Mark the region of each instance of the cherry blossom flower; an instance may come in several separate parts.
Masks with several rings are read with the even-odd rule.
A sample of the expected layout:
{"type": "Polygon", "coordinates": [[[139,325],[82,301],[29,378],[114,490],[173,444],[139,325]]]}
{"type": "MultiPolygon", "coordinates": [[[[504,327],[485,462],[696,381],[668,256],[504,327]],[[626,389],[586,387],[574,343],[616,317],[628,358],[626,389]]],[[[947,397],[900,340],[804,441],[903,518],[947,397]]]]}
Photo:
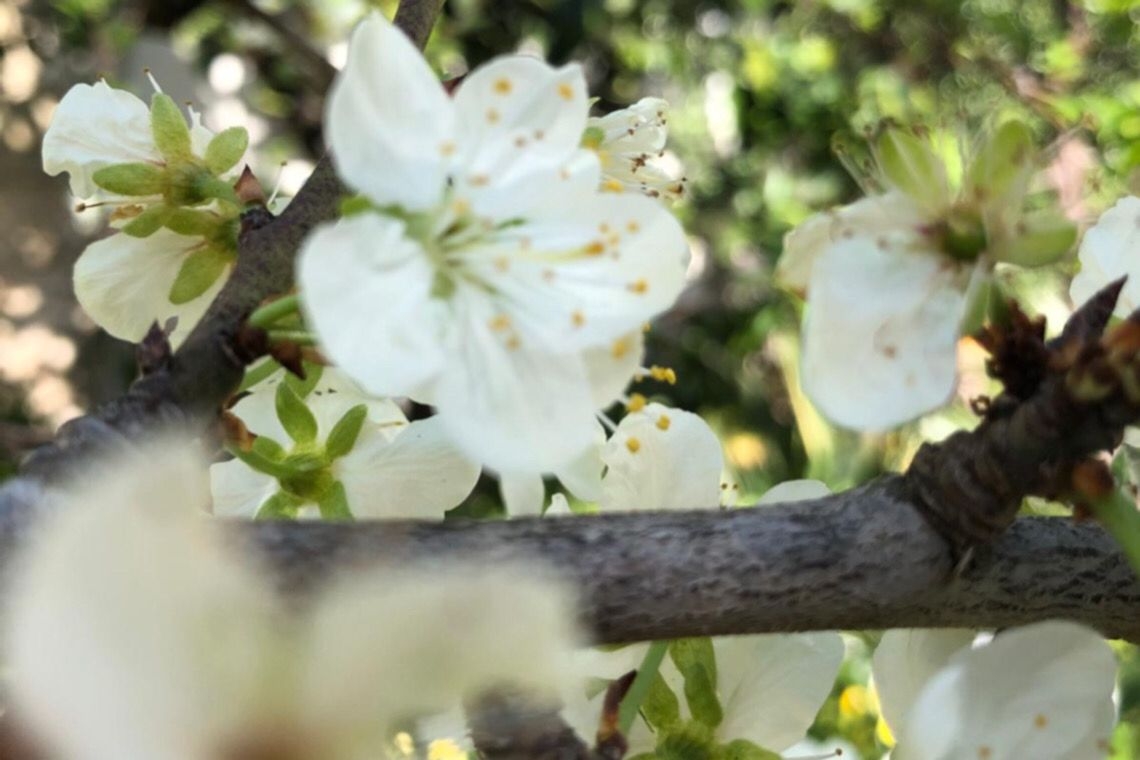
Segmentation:
{"type": "Polygon", "coordinates": [[[1116,305],[1114,315],[1124,318],[1140,305],[1140,257],[1136,256],[1140,248],[1140,198],[1127,195],[1101,216],[1097,223],[1085,233],[1078,254],[1081,268],[1071,283],[1070,295],[1075,305],[1080,305],[1111,281],[1123,276],[1128,276],[1116,305]]]}
{"type": "Polygon", "coordinates": [[[1074,623],[1050,621],[1001,632],[986,645],[971,649],[962,632],[941,633],[920,631],[888,634],[879,646],[888,652],[875,654],[874,672],[883,711],[894,728],[898,743],[892,754],[893,760],[952,760],[965,757],[993,760],[1099,760],[1109,751],[1108,739],[1116,716],[1112,696],[1116,667],[1112,651],[1097,633],[1074,623]]]}
{"type": "MultiPolygon", "coordinates": [[[[301,398],[315,422],[311,440],[294,441],[281,417],[291,412],[281,408],[278,397],[286,377],[283,369],[257,385],[231,410],[258,438],[267,439],[279,453],[263,471],[240,458],[210,467],[214,514],[252,518],[260,514],[344,517],[341,506],[355,517],[388,518],[404,517],[441,518],[446,510],[459,504],[473,489],[480,467],[466,458],[446,436],[438,418],[409,422],[393,401],[367,396],[336,368],[313,368],[320,376],[301,398]],[[346,440],[344,429],[355,412],[358,429],[351,441],[346,440]],[[279,474],[276,467],[289,468],[291,453],[304,472],[279,474]],[[315,458],[321,466],[310,467],[315,458]]],[[[269,449],[266,441],[260,441],[263,452],[269,449]]]]}
{"type": "Polygon", "coordinates": [[[54,756],[66,760],[199,760],[226,757],[326,758],[344,760],[381,755],[399,721],[435,711],[503,682],[557,689],[569,672],[572,648],[578,641],[567,591],[531,567],[438,567],[432,570],[366,571],[336,581],[300,610],[287,607],[266,577],[223,539],[217,522],[203,519],[203,464],[159,444],[129,463],[105,463],[94,483],[72,491],[37,538],[16,575],[5,620],[5,660],[14,710],[54,756]],[[457,621],[463,628],[463,646],[453,646],[457,621]]]}
{"type": "Polygon", "coordinates": [[[419,53],[402,34],[376,13],[354,32],[347,63],[331,92],[326,127],[338,170],[369,206],[313,233],[300,253],[298,275],[306,317],[331,359],[370,393],[416,398],[437,405],[443,425],[468,454],[500,472],[550,473],[576,458],[594,440],[594,406],[583,351],[611,346],[672,303],[683,284],[686,243],[678,222],[660,205],[639,194],[601,194],[596,155],[579,147],[587,116],[586,85],[578,65],[555,69],[528,57],[502,57],[470,73],[450,98],[419,53]]]}
{"type": "Polygon", "coordinates": [[[633,191],[670,201],[680,199],[684,193],[684,179],[664,165],[667,124],[668,103],[661,98],[647,97],[630,106],[599,117],[589,118],[583,143],[596,152],[601,165],[603,189],[612,192],[633,191]]]}
{"type": "Polygon", "coordinates": [[[43,167],[49,175],[67,172],[74,195],[116,207],[110,219],[119,232],[90,245],[77,262],[74,280],[77,298],[91,318],[115,337],[139,341],[153,323],[178,318],[171,340],[176,343],[193,328],[231,271],[235,255],[237,206],[220,207],[217,199],[232,196],[232,181],[249,140],[243,128],[232,128],[216,134],[202,126],[198,114],[191,109],[189,125],[170,98],[158,91],[150,108],[131,93],[115,89],[101,81],[93,85],[76,85],[63,98],[43,139],[43,167]]]}

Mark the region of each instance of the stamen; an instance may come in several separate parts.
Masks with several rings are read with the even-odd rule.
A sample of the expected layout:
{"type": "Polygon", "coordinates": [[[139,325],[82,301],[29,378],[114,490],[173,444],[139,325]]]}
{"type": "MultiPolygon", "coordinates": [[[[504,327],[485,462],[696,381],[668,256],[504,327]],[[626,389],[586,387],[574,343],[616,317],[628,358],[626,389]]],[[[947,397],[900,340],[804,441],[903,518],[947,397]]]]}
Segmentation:
{"type": "Polygon", "coordinates": [[[283,177],[283,171],[289,161],[281,161],[279,165],[279,170],[272,190],[269,197],[266,202],[266,207],[271,207],[274,203],[280,191],[283,177]]]}
{"type": "Polygon", "coordinates": [[[163,93],[162,89],[153,75],[151,69],[148,67],[144,67],[143,72],[156,93],[163,93]]]}
{"type": "Polygon", "coordinates": [[[641,447],[641,443],[639,439],[635,437],[629,437],[626,441],[626,447],[631,453],[635,454],[639,451],[641,447]]]}
{"type": "Polygon", "coordinates": [[[659,418],[656,423],[656,427],[661,430],[664,431],[668,430],[671,424],[671,420],[668,415],[662,414],[659,418]]]}
{"type": "Polygon", "coordinates": [[[601,412],[597,412],[596,417],[606,430],[608,430],[611,435],[616,433],[617,430],[617,426],[608,416],[601,412]]]}
{"type": "Polygon", "coordinates": [[[626,407],[627,411],[632,413],[640,411],[645,407],[648,402],[644,395],[637,393],[633,393],[629,397],[622,399],[626,407]]]}

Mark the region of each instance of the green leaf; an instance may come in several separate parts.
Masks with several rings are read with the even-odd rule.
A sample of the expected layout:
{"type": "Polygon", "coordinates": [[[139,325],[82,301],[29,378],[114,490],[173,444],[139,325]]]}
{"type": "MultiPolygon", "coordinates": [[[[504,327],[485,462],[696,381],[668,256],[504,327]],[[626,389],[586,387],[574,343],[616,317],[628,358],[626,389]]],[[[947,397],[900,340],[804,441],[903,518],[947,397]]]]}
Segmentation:
{"type": "Polygon", "coordinates": [[[974,158],[968,170],[964,189],[967,197],[990,207],[1002,210],[1006,207],[1020,208],[1036,158],[1033,134],[1027,125],[1016,120],[1006,122],[988,134],[974,158]]]}
{"type": "Polygon", "coordinates": [[[163,205],[154,205],[147,208],[122,227],[120,231],[133,237],[145,238],[156,232],[164,225],[171,211],[170,207],[163,205]]]}
{"type": "Polygon", "coordinates": [[[340,216],[345,218],[369,211],[373,210],[375,206],[369,199],[362,195],[356,195],[345,198],[341,200],[339,208],[340,216]]]}
{"type": "Polygon", "coordinates": [[[353,517],[348,502],[344,487],[340,481],[336,481],[320,500],[318,505],[323,519],[331,521],[351,521],[353,517]]]}
{"type": "Polygon", "coordinates": [[[247,391],[255,385],[269,377],[276,372],[281,369],[281,365],[271,358],[267,357],[265,359],[247,369],[239,388],[239,392],[247,391]]]}
{"type": "Polygon", "coordinates": [[[893,187],[908,196],[925,209],[936,211],[944,209],[950,202],[948,183],[945,164],[929,142],[903,130],[891,128],[885,131],[879,138],[876,144],[878,163],[886,181],[893,187]]]}
{"type": "Polygon", "coordinates": [[[212,212],[179,207],[170,210],[164,226],[177,233],[189,236],[206,236],[215,232],[219,226],[226,223],[212,212]]]}
{"type": "Polygon", "coordinates": [[[166,185],[166,173],[160,166],[142,162],[111,165],[93,172],[92,179],[100,188],[119,195],[130,196],[145,196],[162,194],[166,185]]]}
{"type": "Polygon", "coordinates": [[[711,760],[716,752],[716,748],[711,729],[706,726],[690,721],[671,730],[659,733],[655,753],[659,760],[711,760]]]}
{"type": "Polygon", "coordinates": [[[256,441],[255,445],[251,450],[245,451],[235,447],[227,447],[227,451],[253,469],[273,477],[279,480],[286,479],[294,475],[293,471],[280,461],[276,461],[272,458],[257,450],[256,441]]]}
{"type": "Polygon", "coordinates": [[[316,439],[318,432],[318,424],[315,417],[304,401],[293,389],[289,383],[283,382],[278,385],[275,398],[276,412],[279,419],[289,436],[296,442],[303,445],[313,443],[316,439]]]}
{"type": "Polygon", "coordinates": [[[269,460],[276,462],[281,462],[287,455],[286,450],[276,441],[266,436],[258,436],[254,438],[251,447],[253,452],[269,460]]]}
{"type": "Polygon", "coordinates": [[[264,502],[258,509],[254,518],[258,520],[279,519],[292,519],[296,517],[300,502],[294,497],[282,491],[277,491],[264,502]]]}
{"type": "Polygon", "coordinates": [[[363,404],[358,404],[347,411],[337,422],[328,435],[325,446],[326,455],[330,460],[341,457],[351,451],[356,442],[367,416],[367,406],[363,404]]]}
{"type": "Polygon", "coordinates": [[[232,255],[213,246],[205,245],[192,251],[185,259],[171,288],[169,299],[175,305],[183,304],[203,294],[221,277],[232,260],[232,255]]]}
{"type": "Polygon", "coordinates": [[[658,732],[668,730],[677,726],[681,723],[679,704],[677,697],[667,684],[658,671],[641,705],[641,712],[648,723],[658,732]]]}
{"type": "Polygon", "coordinates": [[[287,372],[284,382],[290,385],[300,398],[306,398],[316,386],[323,374],[324,366],[310,362],[303,362],[304,377],[302,378],[287,372]]]}
{"type": "Polygon", "coordinates": [[[185,118],[173,99],[163,93],[156,93],[152,98],[150,112],[152,133],[156,147],[168,162],[182,162],[192,159],[190,130],[185,118]]]}
{"type": "Polygon", "coordinates": [[[714,756],[716,760],[781,760],[781,755],[765,749],[747,740],[737,739],[716,748],[714,756]]]}
{"type": "Polygon", "coordinates": [[[723,719],[723,712],[716,693],[717,677],[715,655],[711,640],[706,637],[675,640],[671,643],[669,649],[670,656],[684,678],[684,692],[693,718],[710,728],[715,728],[723,719]]]}
{"type": "Polygon", "coordinates": [[[1054,263],[1070,251],[1077,239],[1077,228],[1057,210],[1036,213],[1026,217],[1016,226],[1013,239],[995,250],[995,260],[1029,268],[1042,266],[1054,263]]]}
{"type": "Polygon", "coordinates": [[[231,127],[217,134],[207,146],[204,158],[207,168],[216,175],[222,174],[234,167],[244,154],[248,146],[249,139],[247,131],[241,127],[231,127]]]}

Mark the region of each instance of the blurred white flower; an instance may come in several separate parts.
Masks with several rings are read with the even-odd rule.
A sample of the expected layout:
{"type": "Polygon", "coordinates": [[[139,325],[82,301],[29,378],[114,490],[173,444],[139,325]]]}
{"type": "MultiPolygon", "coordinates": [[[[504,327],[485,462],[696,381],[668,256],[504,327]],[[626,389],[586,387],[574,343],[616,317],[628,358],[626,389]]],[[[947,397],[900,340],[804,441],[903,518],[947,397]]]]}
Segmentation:
{"type": "Polygon", "coordinates": [[[957,760],[961,758],[984,758],[988,760],[1101,760],[1109,750],[1108,740],[1115,720],[1114,692],[1116,665],[1112,650],[1096,632],[1073,623],[1050,621],[1001,632],[989,644],[976,648],[962,647],[951,653],[964,637],[959,634],[939,635],[919,632],[899,634],[883,641],[891,651],[875,658],[875,674],[884,713],[892,723],[897,739],[892,760],[957,760]],[[947,658],[946,664],[937,670],[938,659],[947,658]],[[917,690],[919,678],[930,675],[917,690]]]}
{"type": "Polygon", "coordinates": [[[578,65],[554,69],[537,59],[503,57],[469,74],[451,98],[418,52],[401,32],[375,13],[354,32],[347,63],[331,92],[326,127],[339,172],[372,206],[310,235],[299,259],[299,281],[307,318],[331,358],[368,391],[391,396],[407,395],[437,405],[443,425],[468,454],[502,473],[551,473],[577,457],[593,440],[595,407],[582,351],[607,347],[670,305],[682,287],[686,244],[678,222],[658,204],[638,194],[610,195],[600,193],[597,157],[579,147],[587,116],[586,85],[578,65]]]}
{"type": "Polygon", "coordinates": [[[357,518],[442,518],[444,512],[460,503],[473,490],[480,467],[465,457],[446,436],[438,418],[408,422],[400,408],[390,400],[368,396],[334,367],[310,369],[321,374],[301,398],[317,422],[313,440],[294,442],[282,422],[276,396],[287,377],[283,369],[253,387],[231,410],[252,433],[277,443],[282,455],[278,462],[288,466],[290,453],[306,456],[305,464],[324,455],[323,467],[308,470],[303,476],[281,478],[259,470],[239,458],[210,466],[214,514],[252,518],[268,504],[276,516],[284,514],[316,515],[328,491],[340,483],[349,512],[357,518]],[[349,448],[329,452],[330,437],[344,418],[358,405],[365,409],[358,433],[348,442],[349,448]]]}
{"type": "Polygon", "coordinates": [[[279,756],[352,760],[381,753],[398,721],[444,708],[482,689],[507,683],[556,689],[569,671],[572,647],[578,641],[565,588],[530,567],[437,567],[430,571],[364,571],[337,581],[302,609],[288,608],[257,569],[244,561],[200,512],[205,503],[204,466],[194,458],[155,445],[129,463],[108,463],[65,498],[19,566],[4,624],[13,713],[61,760],[204,760],[208,758],[279,756]]]}
{"type": "Polygon", "coordinates": [[[1096,224],[1085,233],[1079,249],[1080,270],[1071,282],[1070,296],[1075,306],[1079,306],[1089,299],[1095,292],[1121,276],[1128,276],[1113,313],[1123,319],[1140,305],[1140,204],[1140,198],[1127,195],[1102,215],[1096,224]]]}
{"type": "Polygon", "coordinates": [[[661,98],[647,97],[630,106],[589,120],[583,143],[597,153],[601,166],[603,189],[610,192],[636,191],[652,197],[672,201],[683,197],[685,178],[666,164],[667,119],[668,103],[661,98]]]}

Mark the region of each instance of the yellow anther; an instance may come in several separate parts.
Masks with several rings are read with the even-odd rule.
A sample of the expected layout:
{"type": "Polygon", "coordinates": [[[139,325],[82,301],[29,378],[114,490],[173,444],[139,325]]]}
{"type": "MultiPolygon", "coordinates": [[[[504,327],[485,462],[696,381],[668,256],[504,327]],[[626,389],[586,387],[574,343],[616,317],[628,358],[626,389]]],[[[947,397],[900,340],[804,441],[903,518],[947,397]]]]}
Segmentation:
{"type": "Polygon", "coordinates": [[[649,375],[655,380],[663,382],[672,385],[676,385],[677,377],[675,371],[671,368],[656,366],[649,367],[649,375]]]}
{"type": "Polygon", "coordinates": [[[612,178],[608,178],[602,184],[601,189],[606,192],[620,193],[624,191],[624,187],[621,182],[612,178]]]}
{"type": "Polygon", "coordinates": [[[446,141],[441,143],[439,149],[440,154],[445,157],[453,155],[456,150],[456,146],[454,142],[446,141]]]}
{"type": "Polygon", "coordinates": [[[510,80],[504,77],[496,80],[493,86],[496,93],[500,95],[508,95],[512,90],[512,84],[510,80]]]}
{"type": "Polygon", "coordinates": [[[626,228],[629,233],[635,233],[639,231],[640,227],[639,223],[635,220],[631,220],[626,224],[626,228]]]}
{"type": "Polygon", "coordinates": [[[611,229],[609,224],[604,222],[600,224],[599,223],[598,228],[599,232],[604,235],[608,233],[611,229]]]}
{"type": "Polygon", "coordinates": [[[520,338],[516,335],[512,335],[506,340],[505,345],[506,348],[511,351],[516,350],[520,347],[521,343],[520,338]]]}
{"type": "Polygon", "coordinates": [[[651,323],[647,322],[641,326],[641,331],[644,333],[648,333],[652,327],[651,323]]]}
{"type": "Polygon", "coordinates": [[[505,256],[500,256],[493,259],[493,264],[496,270],[501,273],[504,273],[508,271],[510,267],[510,259],[505,256]]]}
{"type": "Polygon", "coordinates": [[[656,423],[657,428],[663,431],[668,430],[671,424],[671,420],[668,416],[663,414],[659,418],[656,423]]]}
{"type": "Polygon", "coordinates": [[[499,122],[501,117],[498,111],[493,108],[489,108],[486,112],[485,116],[488,123],[493,125],[499,122]]]}
{"type": "Polygon", "coordinates": [[[471,186],[484,186],[488,184],[490,178],[485,174],[478,174],[470,177],[468,181],[471,186]]]}
{"type": "Polygon", "coordinates": [[[616,359],[621,358],[627,354],[631,347],[630,342],[627,338],[623,337],[614,341],[611,347],[611,356],[616,359]]]}
{"type": "Polygon", "coordinates": [[[577,310],[571,313],[571,321],[574,327],[581,327],[585,324],[586,320],[585,315],[580,311],[577,310]]]}
{"type": "Polygon", "coordinates": [[[627,289],[631,292],[637,294],[645,294],[649,288],[648,282],[644,279],[639,279],[627,285],[627,289]]]}
{"type": "Polygon", "coordinates": [[[465,216],[470,210],[470,205],[465,199],[455,199],[452,204],[452,212],[458,216],[465,216]]]}
{"type": "Polygon", "coordinates": [[[571,100],[574,96],[574,89],[569,83],[560,83],[558,86],[558,92],[559,96],[566,100],[571,100]]]}
{"type": "Polygon", "coordinates": [[[492,330],[499,331],[507,329],[511,326],[511,320],[509,316],[505,314],[498,314],[489,321],[489,326],[492,330]]]}
{"type": "Polygon", "coordinates": [[[626,406],[626,407],[629,412],[637,412],[643,409],[647,405],[647,400],[644,395],[637,393],[632,393],[626,406]]]}
{"type": "Polygon", "coordinates": [[[567,180],[571,178],[571,173],[564,166],[559,172],[560,179],[567,180]]]}
{"type": "Polygon", "coordinates": [[[1036,728],[1041,729],[1045,728],[1048,724],[1048,720],[1045,715],[1040,713],[1035,716],[1034,720],[1034,724],[1036,728]]]}
{"type": "Polygon", "coordinates": [[[586,246],[584,250],[585,253],[590,256],[597,256],[603,254],[605,251],[605,244],[599,240],[595,240],[586,246]]]}
{"type": "Polygon", "coordinates": [[[641,442],[635,437],[631,437],[626,440],[626,446],[628,450],[632,453],[636,454],[640,450],[641,446],[641,442]]]}

